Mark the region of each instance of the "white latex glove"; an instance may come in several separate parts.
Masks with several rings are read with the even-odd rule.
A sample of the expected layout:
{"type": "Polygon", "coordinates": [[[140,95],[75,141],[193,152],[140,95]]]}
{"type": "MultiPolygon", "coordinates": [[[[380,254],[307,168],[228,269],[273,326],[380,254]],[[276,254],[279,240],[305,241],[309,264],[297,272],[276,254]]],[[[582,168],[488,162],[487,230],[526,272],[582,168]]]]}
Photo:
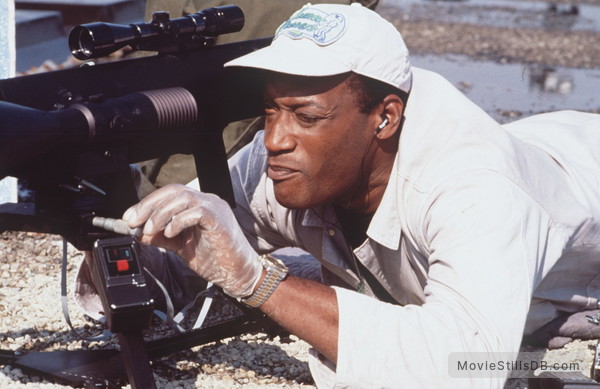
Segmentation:
{"type": "Polygon", "coordinates": [[[230,207],[226,202],[215,195],[199,192],[179,184],[171,184],[152,193],[124,213],[123,218],[132,228],[144,225],[141,241],[173,251],[183,258],[194,271],[203,278],[219,286],[229,295],[236,298],[249,296],[260,279],[263,267],[258,260],[258,256],[245,237],[230,207]]]}

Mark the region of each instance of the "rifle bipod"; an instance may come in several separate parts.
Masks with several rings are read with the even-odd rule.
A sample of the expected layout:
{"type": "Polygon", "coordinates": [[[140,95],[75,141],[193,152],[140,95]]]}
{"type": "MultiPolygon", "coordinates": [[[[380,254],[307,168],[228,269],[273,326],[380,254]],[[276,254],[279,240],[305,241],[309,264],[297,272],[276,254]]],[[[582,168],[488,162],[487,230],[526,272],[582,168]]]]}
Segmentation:
{"type": "Polygon", "coordinates": [[[128,383],[135,389],[155,388],[151,360],[180,351],[228,338],[250,333],[264,332],[273,337],[284,333],[282,329],[264,315],[239,303],[234,299],[230,300],[244,312],[242,316],[226,320],[201,328],[151,341],[144,342],[141,333],[118,333],[121,351],[114,349],[30,352],[25,353],[8,350],[0,350],[0,364],[6,364],[19,368],[28,374],[38,375],[54,382],[75,387],[114,389],[122,387],[128,383]]]}

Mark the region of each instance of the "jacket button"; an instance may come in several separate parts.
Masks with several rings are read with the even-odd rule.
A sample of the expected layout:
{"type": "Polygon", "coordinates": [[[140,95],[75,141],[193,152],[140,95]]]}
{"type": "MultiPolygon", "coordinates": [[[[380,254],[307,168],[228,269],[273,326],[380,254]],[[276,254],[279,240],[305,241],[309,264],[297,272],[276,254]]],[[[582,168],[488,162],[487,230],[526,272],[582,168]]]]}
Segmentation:
{"type": "Polygon", "coordinates": [[[331,236],[333,237],[335,234],[335,230],[331,229],[328,229],[328,233],[330,237],[331,236]]]}

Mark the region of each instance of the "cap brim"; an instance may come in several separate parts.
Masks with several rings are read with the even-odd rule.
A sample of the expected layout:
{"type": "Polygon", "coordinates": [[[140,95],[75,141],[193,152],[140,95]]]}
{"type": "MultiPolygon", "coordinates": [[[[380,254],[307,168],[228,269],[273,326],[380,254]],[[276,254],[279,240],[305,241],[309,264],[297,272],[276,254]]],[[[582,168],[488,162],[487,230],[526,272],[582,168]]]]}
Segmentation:
{"type": "Polygon", "coordinates": [[[274,42],[269,46],[233,60],[223,65],[226,67],[246,67],[302,76],[328,76],[340,74],[351,71],[350,68],[342,63],[325,50],[321,50],[313,44],[308,42],[295,41],[292,49],[284,42],[274,42]]]}

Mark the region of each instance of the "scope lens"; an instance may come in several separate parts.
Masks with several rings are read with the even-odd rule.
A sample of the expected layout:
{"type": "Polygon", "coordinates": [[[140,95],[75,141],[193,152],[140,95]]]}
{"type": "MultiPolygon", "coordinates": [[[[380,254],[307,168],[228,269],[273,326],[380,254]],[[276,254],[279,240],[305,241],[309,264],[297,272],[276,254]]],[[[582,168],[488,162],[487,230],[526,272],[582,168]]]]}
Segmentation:
{"type": "Polygon", "coordinates": [[[88,56],[91,55],[94,47],[94,40],[93,36],[90,31],[84,29],[83,28],[79,34],[79,46],[81,51],[88,56]]]}
{"type": "Polygon", "coordinates": [[[73,57],[74,55],[77,59],[84,60],[91,58],[95,47],[93,33],[86,28],[81,26],[76,26],[71,32],[69,36],[69,46],[71,50],[73,57]]]}

